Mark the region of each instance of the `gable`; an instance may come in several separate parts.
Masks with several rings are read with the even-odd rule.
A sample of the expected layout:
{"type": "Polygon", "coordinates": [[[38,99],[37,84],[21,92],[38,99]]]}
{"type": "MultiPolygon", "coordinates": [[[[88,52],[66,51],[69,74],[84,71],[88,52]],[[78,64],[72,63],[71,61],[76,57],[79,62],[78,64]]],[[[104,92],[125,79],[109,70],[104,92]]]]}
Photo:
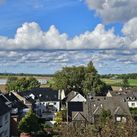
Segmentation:
{"type": "Polygon", "coordinates": [[[81,121],[86,121],[87,120],[83,114],[79,112],[73,112],[72,115],[72,120],[81,121]]]}
{"type": "Polygon", "coordinates": [[[29,97],[32,97],[30,98],[35,99],[35,95],[34,94],[30,94],[29,97]]]}
{"type": "Polygon", "coordinates": [[[86,100],[81,94],[77,94],[77,95],[73,97],[70,101],[71,102],[86,102],[86,100]]]}
{"type": "Polygon", "coordinates": [[[106,96],[108,97],[112,97],[111,93],[109,92],[111,91],[109,91],[106,96]]]}

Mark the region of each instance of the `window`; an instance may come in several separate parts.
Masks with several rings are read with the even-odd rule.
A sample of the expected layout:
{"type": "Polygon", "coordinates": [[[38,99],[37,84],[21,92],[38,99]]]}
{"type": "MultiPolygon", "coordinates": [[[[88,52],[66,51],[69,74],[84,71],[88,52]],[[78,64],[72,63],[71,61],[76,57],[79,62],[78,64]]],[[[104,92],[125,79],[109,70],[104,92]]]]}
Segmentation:
{"type": "Polygon", "coordinates": [[[126,117],[122,117],[122,122],[126,122],[127,121],[126,117]]]}
{"type": "Polygon", "coordinates": [[[116,121],[120,122],[121,121],[121,117],[116,117],[116,121]]]}
{"type": "Polygon", "coordinates": [[[132,106],[135,106],[135,103],[131,103],[132,106]]]}

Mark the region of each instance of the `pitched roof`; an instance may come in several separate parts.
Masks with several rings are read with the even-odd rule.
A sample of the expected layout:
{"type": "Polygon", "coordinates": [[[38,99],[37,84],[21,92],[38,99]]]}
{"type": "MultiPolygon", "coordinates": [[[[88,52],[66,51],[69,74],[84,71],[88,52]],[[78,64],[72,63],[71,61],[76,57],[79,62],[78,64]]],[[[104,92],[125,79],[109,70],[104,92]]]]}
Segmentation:
{"type": "Polygon", "coordinates": [[[124,90],[120,91],[111,91],[110,90],[109,95],[111,94],[111,96],[119,96],[126,99],[127,100],[137,100],[137,91],[133,90],[124,90]]]}
{"type": "Polygon", "coordinates": [[[82,96],[79,92],[73,91],[71,91],[64,99],[64,101],[68,102],[72,100],[74,98],[79,94],[82,96]]]}
{"type": "Polygon", "coordinates": [[[22,103],[12,92],[11,93],[5,94],[5,96],[12,104],[12,108],[19,108],[20,109],[27,108],[27,106],[22,103]]]}
{"type": "Polygon", "coordinates": [[[88,101],[89,104],[88,107],[90,111],[89,113],[96,115],[99,115],[101,113],[102,109],[109,110],[110,110],[112,115],[130,115],[130,113],[127,102],[124,100],[123,99],[123,98],[116,96],[118,97],[95,97],[89,100],[88,101]]]}
{"type": "Polygon", "coordinates": [[[19,94],[27,99],[28,98],[29,100],[30,96],[30,95],[34,95],[34,100],[38,100],[37,99],[40,101],[59,101],[58,96],[58,91],[56,90],[54,90],[50,88],[34,88],[32,89],[27,91],[21,92],[19,94]]]}
{"type": "Polygon", "coordinates": [[[0,116],[1,116],[7,113],[8,112],[10,112],[10,109],[5,103],[4,101],[3,103],[3,99],[1,95],[0,97],[0,116]]]}

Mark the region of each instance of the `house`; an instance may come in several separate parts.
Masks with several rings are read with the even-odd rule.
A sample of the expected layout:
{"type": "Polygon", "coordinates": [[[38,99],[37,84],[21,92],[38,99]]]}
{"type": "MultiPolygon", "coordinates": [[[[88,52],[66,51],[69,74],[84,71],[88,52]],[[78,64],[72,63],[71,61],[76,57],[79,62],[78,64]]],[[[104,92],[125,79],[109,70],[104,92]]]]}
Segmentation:
{"type": "Polygon", "coordinates": [[[11,91],[10,93],[4,94],[0,94],[0,97],[3,102],[4,104],[5,102],[5,106],[6,105],[11,109],[10,113],[11,111],[10,119],[11,117],[11,135],[13,136],[17,136],[18,134],[18,128],[17,130],[18,124],[20,120],[24,115],[23,112],[25,108],[26,110],[27,106],[24,105],[23,102],[21,102],[11,91]]]}
{"type": "Polygon", "coordinates": [[[123,91],[119,90],[121,91],[110,91],[107,93],[107,97],[115,97],[113,96],[118,97],[120,97],[127,102],[129,108],[137,108],[137,91],[133,90],[121,90],[123,91]]]}
{"type": "Polygon", "coordinates": [[[65,105],[67,110],[67,121],[69,122],[75,119],[72,118],[75,117],[76,119],[75,115],[72,114],[76,113],[81,112],[79,113],[81,116],[84,108],[84,106],[83,106],[86,101],[86,98],[82,95],[79,93],[75,91],[71,91],[63,100],[64,103],[65,101],[65,105]]]}
{"type": "Polygon", "coordinates": [[[33,108],[37,115],[38,116],[41,118],[42,118],[48,121],[53,121],[54,117],[55,117],[55,113],[60,110],[60,99],[58,91],[54,90],[50,88],[34,88],[30,90],[24,92],[18,93],[19,95],[26,99],[26,101],[31,101],[29,100],[33,101],[33,108]]]}
{"type": "Polygon", "coordinates": [[[89,97],[87,101],[88,113],[88,118],[87,118],[90,123],[94,123],[98,121],[99,119],[99,117],[103,110],[109,110],[114,121],[119,122],[124,121],[122,122],[126,122],[129,117],[131,116],[127,102],[122,98],[118,96],[110,97],[97,96],[93,97],[89,97]]]}
{"type": "Polygon", "coordinates": [[[8,102],[10,102],[11,106],[11,135],[13,136],[17,136],[18,134],[18,127],[17,129],[19,122],[24,115],[24,110],[25,110],[29,108],[21,101],[11,92],[9,93],[8,93],[4,95],[8,102]]]}
{"type": "Polygon", "coordinates": [[[10,137],[10,108],[3,102],[3,98],[0,97],[0,137],[10,137]]]}

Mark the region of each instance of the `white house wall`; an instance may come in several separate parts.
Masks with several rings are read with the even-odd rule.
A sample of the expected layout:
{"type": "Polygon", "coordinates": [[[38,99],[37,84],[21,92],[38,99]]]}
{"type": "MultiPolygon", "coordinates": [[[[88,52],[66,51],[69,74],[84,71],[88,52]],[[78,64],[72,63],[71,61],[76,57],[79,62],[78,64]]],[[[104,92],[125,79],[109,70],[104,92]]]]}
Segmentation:
{"type": "Polygon", "coordinates": [[[86,102],[86,100],[81,94],[77,94],[72,100],[71,98],[71,102],[86,102]]]}
{"type": "Polygon", "coordinates": [[[58,112],[60,109],[60,102],[58,101],[53,101],[55,102],[51,101],[53,102],[48,101],[50,102],[46,101],[48,102],[37,102],[36,104],[37,108],[44,110],[46,109],[44,108],[48,105],[53,105],[57,110],[58,112]]]}
{"type": "Polygon", "coordinates": [[[137,108],[137,101],[128,101],[128,104],[129,108],[137,108]]]}

